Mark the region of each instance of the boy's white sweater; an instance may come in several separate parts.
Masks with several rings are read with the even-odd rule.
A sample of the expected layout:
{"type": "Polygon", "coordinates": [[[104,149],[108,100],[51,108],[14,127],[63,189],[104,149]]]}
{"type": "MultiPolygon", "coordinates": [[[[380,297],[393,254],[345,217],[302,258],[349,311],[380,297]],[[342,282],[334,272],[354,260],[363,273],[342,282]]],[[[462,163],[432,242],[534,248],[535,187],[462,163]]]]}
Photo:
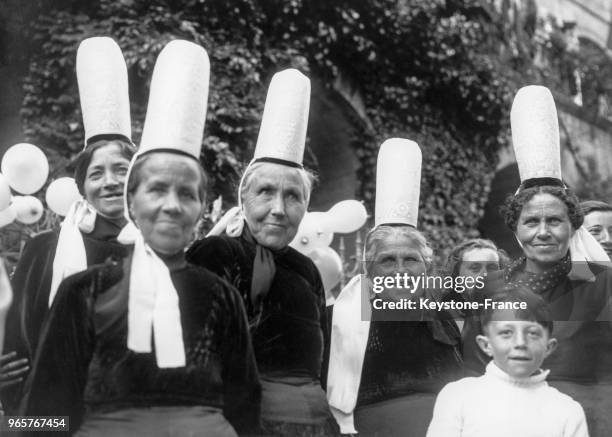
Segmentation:
{"type": "Polygon", "coordinates": [[[426,437],[588,437],[588,431],[584,412],[580,404],[546,383],[547,371],[541,371],[536,375],[520,379],[513,378],[500,369],[491,361],[487,366],[485,374],[480,377],[468,377],[446,385],[439,394],[434,409],[433,417],[426,437]]]}

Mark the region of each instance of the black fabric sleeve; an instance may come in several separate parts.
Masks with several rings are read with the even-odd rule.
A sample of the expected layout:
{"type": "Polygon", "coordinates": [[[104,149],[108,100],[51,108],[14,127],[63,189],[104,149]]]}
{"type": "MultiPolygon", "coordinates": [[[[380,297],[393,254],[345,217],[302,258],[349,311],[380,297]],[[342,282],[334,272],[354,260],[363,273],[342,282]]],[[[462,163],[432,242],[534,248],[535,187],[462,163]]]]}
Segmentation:
{"type": "Polygon", "coordinates": [[[326,390],[327,384],[327,376],[330,352],[331,334],[331,314],[328,319],[328,310],[326,305],[325,292],[319,272],[313,264],[315,281],[314,287],[317,295],[319,304],[320,324],[323,335],[323,345],[324,345],[320,377],[322,389],[326,390]]]}
{"type": "MultiPolygon", "coordinates": [[[[5,333],[4,353],[17,352],[16,359],[26,358],[32,360],[38,340],[38,330],[47,311],[50,282],[50,272],[45,271],[52,266],[58,235],[54,232],[46,232],[31,239],[26,243],[11,279],[11,285],[13,292],[13,302],[7,314],[5,333]]],[[[20,383],[2,390],[1,394],[3,406],[8,414],[15,415],[19,404],[23,383],[20,383]]]]}
{"type": "Polygon", "coordinates": [[[19,415],[40,416],[69,416],[71,433],[77,430],[82,421],[84,408],[83,401],[83,392],[86,382],[88,366],[92,356],[94,344],[94,329],[92,316],[94,296],[95,274],[88,271],[69,277],[62,282],[41,333],[39,345],[32,365],[32,369],[24,387],[24,394],[20,407],[19,415]]]}
{"type": "Polygon", "coordinates": [[[261,389],[255,357],[251,341],[246,314],[242,301],[237,291],[228,284],[224,284],[228,288],[227,293],[230,297],[227,318],[228,323],[225,328],[222,354],[224,390],[224,414],[239,434],[251,434],[257,432],[260,427],[260,415],[261,389]]]}
{"type": "Polygon", "coordinates": [[[211,271],[232,284],[231,264],[236,262],[236,257],[232,250],[229,243],[222,237],[214,236],[197,241],[191,246],[186,255],[187,261],[194,264],[205,268],[211,271]]]}

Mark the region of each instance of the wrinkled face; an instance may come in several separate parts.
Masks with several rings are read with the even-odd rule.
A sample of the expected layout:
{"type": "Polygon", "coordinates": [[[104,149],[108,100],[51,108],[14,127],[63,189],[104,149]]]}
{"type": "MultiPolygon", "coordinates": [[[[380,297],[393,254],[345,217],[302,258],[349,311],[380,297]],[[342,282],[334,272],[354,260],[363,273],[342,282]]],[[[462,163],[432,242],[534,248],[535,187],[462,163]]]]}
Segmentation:
{"type": "Polygon", "coordinates": [[[612,211],[594,211],[585,216],[584,221],[584,226],[594,237],[601,245],[608,255],[612,260],[612,211]]]}
{"type": "Polygon", "coordinates": [[[119,219],[123,217],[123,192],[125,179],[129,165],[129,161],[126,157],[122,155],[120,146],[118,144],[110,143],[95,150],[86,171],[83,187],[86,200],[102,215],[112,219],[119,219]]]}
{"type": "Polygon", "coordinates": [[[547,193],[538,193],[524,205],[517,224],[516,237],[522,247],[527,260],[526,270],[533,272],[542,272],[559,261],[567,254],[570,240],[574,233],[568,214],[567,207],[559,198],[547,193]]]}
{"type": "Polygon", "coordinates": [[[203,207],[203,203],[199,196],[200,173],[196,162],[187,157],[171,153],[155,153],[150,156],[140,169],[140,182],[134,193],[129,198],[130,213],[141,232],[146,243],[159,254],[173,255],[183,250],[190,243],[194,228],[201,214],[203,207]]]}
{"type": "Polygon", "coordinates": [[[254,170],[243,197],[243,209],[248,226],[256,241],[263,246],[271,249],[278,250],[288,246],[296,234],[300,223],[306,211],[307,205],[303,183],[297,169],[282,165],[270,163],[265,163],[254,170]]]}
{"type": "Polygon", "coordinates": [[[543,361],[556,348],[556,340],[549,337],[549,333],[543,326],[536,322],[516,320],[511,311],[499,311],[500,316],[491,321],[485,328],[485,335],[477,335],[477,340],[482,350],[488,355],[492,357],[497,366],[511,376],[518,378],[527,377],[534,374],[541,366],[543,361]],[[511,321],[503,321],[505,317],[511,321]],[[503,317],[502,313],[509,313],[503,317]]]}
{"type": "Polygon", "coordinates": [[[488,248],[474,248],[464,252],[462,256],[461,262],[458,273],[459,276],[470,277],[476,278],[477,276],[484,277],[489,273],[494,271],[499,270],[499,254],[495,250],[488,248]]]}
{"type": "MultiPolygon", "coordinates": [[[[366,260],[369,266],[368,277],[373,278],[379,276],[391,276],[395,277],[398,273],[402,278],[405,273],[409,277],[423,275],[427,273],[427,264],[420,248],[415,247],[415,242],[405,236],[389,236],[385,239],[378,242],[378,246],[373,260],[366,260]]],[[[400,287],[398,288],[387,288],[381,295],[389,299],[396,300],[403,298],[413,298],[420,295],[420,289],[413,293],[407,288],[400,287]]]]}

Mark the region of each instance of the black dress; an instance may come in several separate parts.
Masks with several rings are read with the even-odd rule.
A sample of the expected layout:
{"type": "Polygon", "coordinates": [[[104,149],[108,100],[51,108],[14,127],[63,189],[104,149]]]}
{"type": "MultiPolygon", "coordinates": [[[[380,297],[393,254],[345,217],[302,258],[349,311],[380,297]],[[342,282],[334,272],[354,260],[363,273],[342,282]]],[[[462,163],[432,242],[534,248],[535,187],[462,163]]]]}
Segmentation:
{"type": "MultiPolygon", "coordinates": [[[[612,435],[612,350],[612,312],[611,308],[612,284],[612,270],[604,266],[589,263],[588,267],[593,274],[592,280],[571,280],[566,274],[550,281],[550,286],[533,291],[540,295],[549,306],[553,320],[553,336],[558,342],[558,347],[543,363],[542,368],[551,370],[548,379],[550,385],[571,396],[584,407],[591,437],[600,437],[612,435]]],[[[476,335],[481,333],[481,326],[477,316],[466,320],[464,332],[464,353],[466,372],[469,376],[478,376],[484,374],[484,368],[490,360],[478,347],[475,340],[476,335]]],[[[503,289],[508,279],[512,281],[519,277],[525,276],[524,261],[515,263],[504,270],[490,274],[482,291],[483,295],[492,294],[503,289]]]]}
{"type": "Polygon", "coordinates": [[[187,257],[189,261],[207,268],[225,278],[238,289],[246,306],[251,328],[251,336],[262,383],[262,421],[269,432],[291,435],[327,435],[333,431],[329,429],[331,418],[324,390],[323,362],[329,351],[329,332],[326,317],[324,291],[318,271],[310,259],[289,247],[274,254],[276,272],[268,293],[263,300],[261,312],[254,310],[250,297],[250,292],[256,246],[243,236],[235,238],[221,236],[209,238],[196,242],[188,252],[187,257]]]}
{"type": "MultiPolygon", "coordinates": [[[[11,281],[14,294],[13,303],[7,316],[4,351],[8,352],[17,351],[17,358],[33,359],[41,328],[49,309],[48,303],[53,271],[53,264],[57,247],[59,232],[54,230],[41,233],[28,241],[25,246],[11,281]]],[[[109,258],[123,258],[127,253],[127,247],[117,242],[117,236],[122,229],[118,225],[99,215],[97,215],[93,232],[86,234],[82,233],[88,266],[102,263],[109,258]]],[[[14,412],[18,404],[21,393],[21,385],[5,390],[2,394],[2,401],[8,412],[14,412]]]]}
{"type": "Polygon", "coordinates": [[[364,360],[355,415],[355,426],[361,436],[424,436],[430,422],[437,393],[448,383],[460,378],[462,373],[462,363],[459,332],[453,320],[439,320],[427,322],[378,321],[372,320],[364,360]]]}
{"type": "Polygon", "coordinates": [[[26,415],[70,415],[71,430],[75,431],[83,422],[83,429],[93,435],[107,435],[116,431],[132,430],[150,435],[184,434],[192,431],[212,435],[233,435],[233,431],[224,420],[209,421],[211,415],[222,413],[236,430],[250,432],[258,427],[260,387],[245,314],[241,299],[234,288],[207,270],[190,264],[169,273],[178,295],[187,366],[176,368],[158,368],[154,353],[135,353],[127,348],[127,325],[129,276],[131,256],[118,263],[107,262],[70,277],[63,281],[43,329],[33,368],[26,382],[20,413],[26,415]]]}

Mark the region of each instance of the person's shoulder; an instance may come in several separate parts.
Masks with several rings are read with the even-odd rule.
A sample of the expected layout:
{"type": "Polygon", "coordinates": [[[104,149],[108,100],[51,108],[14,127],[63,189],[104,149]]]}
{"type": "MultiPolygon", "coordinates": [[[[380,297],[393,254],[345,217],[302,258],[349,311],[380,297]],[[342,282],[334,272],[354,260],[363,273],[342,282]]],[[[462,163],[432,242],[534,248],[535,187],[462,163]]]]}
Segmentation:
{"type": "Polygon", "coordinates": [[[57,245],[59,234],[58,230],[53,229],[41,232],[35,235],[27,241],[24,250],[27,248],[35,250],[37,252],[44,251],[49,248],[55,249],[57,245]]]}
{"type": "Polygon", "coordinates": [[[301,253],[292,247],[288,246],[283,256],[284,259],[297,271],[312,282],[317,282],[317,279],[320,278],[319,272],[317,268],[312,259],[305,255],[301,253]]]}
{"type": "Polygon", "coordinates": [[[201,264],[201,261],[212,254],[218,259],[220,257],[230,257],[237,253],[240,247],[239,239],[223,235],[220,236],[212,236],[203,238],[194,242],[189,248],[187,252],[187,259],[191,262],[201,264]]]}
{"type": "Polygon", "coordinates": [[[562,411],[570,413],[583,412],[583,409],[580,403],[567,394],[560,391],[558,389],[547,384],[545,387],[546,393],[548,399],[546,402],[553,408],[558,409],[560,415],[562,411]]]}
{"type": "Polygon", "coordinates": [[[110,288],[118,283],[123,277],[128,259],[120,260],[110,258],[103,263],[92,265],[85,270],[66,277],[62,282],[60,286],[60,290],[68,290],[65,292],[78,293],[82,293],[82,290],[89,289],[93,292],[100,292],[110,288]]]}
{"type": "Polygon", "coordinates": [[[481,389],[486,388],[487,384],[482,375],[477,377],[464,377],[458,380],[446,384],[439,393],[439,397],[443,398],[464,399],[469,397],[475,392],[479,392],[481,389]]]}

